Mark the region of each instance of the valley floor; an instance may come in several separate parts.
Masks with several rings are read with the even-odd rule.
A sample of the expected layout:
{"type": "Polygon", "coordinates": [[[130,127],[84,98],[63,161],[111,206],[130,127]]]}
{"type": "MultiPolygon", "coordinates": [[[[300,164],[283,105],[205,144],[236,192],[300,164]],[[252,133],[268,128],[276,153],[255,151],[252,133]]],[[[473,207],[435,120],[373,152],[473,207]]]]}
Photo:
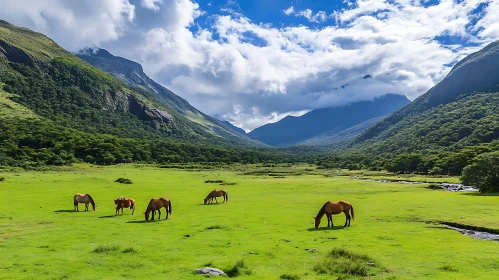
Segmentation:
{"type": "Polygon", "coordinates": [[[292,170],[284,176],[268,176],[252,166],[236,168],[232,170],[192,170],[164,169],[151,166],[129,165],[94,167],[81,165],[56,171],[20,172],[0,172],[5,181],[0,182],[0,279],[205,279],[194,273],[194,269],[209,266],[230,271],[241,279],[332,279],[330,274],[319,274],[332,249],[343,249],[353,254],[367,255],[370,265],[361,257],[337,264],[344,270],[332,268],[325,272],[343,278],[393,279],[496,279],[499,272],[499,242],[478,240],[438,225],[438,221],[451,222],[499,230],[499,197],[429,190],[425,186],[351,179],[347,176],[339,176],[307,175],[292,170]],[[313,218],[324,203],[341,199],[351,202],[355,210],[355,220],[351,227],[343,228],[345,218],[343,214],[334,217],[335,227],[327,230],[327,219],[323,218],[320,230],[313,229],[313,218]],[[165,221],[144,222],[144,211],[150,198],[164,196],[172,199],[173,217],[165,221]],[[90,193],[97,203],[97,211],[73,212],[73,197],[74,193],[90,193]],[[138,206],[134,214],[126,209],[123,216],[115,217],[113,200],[121,195],[134,198],[138,206]],[[203,205],[203,199],[214,187],[228,190],[230,201],[226,204],[203,205]],[[120,177],[132,179],[133,184],[127,185],[113,182],[120,177]],[[204,182],[208,180],[223,180],[225,185],[204,182]]]}

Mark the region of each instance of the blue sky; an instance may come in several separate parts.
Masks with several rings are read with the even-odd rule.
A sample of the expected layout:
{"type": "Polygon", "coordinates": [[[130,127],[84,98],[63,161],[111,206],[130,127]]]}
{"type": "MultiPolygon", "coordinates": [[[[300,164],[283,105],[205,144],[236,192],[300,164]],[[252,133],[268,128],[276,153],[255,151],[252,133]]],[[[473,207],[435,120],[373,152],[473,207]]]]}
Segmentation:
{"type": "Polygon", "coordinates": [[[270,122],[274,122],[288,115],[299,115],[314,109],[341,105],[360,100],[368,100],[387,93],[403,94],[413,100],[444,78],[456,62],[489,43],[499,39],[499,0],[362,0],[340,1],[296,0],[257,0],[251,1],[229,0],[80,0],[3,0],[0,18],[45,34],[72,52],[90,46],[105,48],[112,53],[139,62],[150,77],[189,101],[193,105],[204,112],[249,130],[270,122]],[[361,79],[368,74],[372,79],[361,79]]]}

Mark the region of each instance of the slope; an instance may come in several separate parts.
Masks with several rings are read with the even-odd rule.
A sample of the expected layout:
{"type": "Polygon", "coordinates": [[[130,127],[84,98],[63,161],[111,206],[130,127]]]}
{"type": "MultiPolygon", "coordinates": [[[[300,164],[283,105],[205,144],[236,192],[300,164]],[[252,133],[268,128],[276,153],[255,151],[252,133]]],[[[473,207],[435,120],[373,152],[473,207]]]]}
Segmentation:
{"type": "Polygon", "coordinates": [[[340,131],[327,132],[323,134],[314,137],[301,142],[297,145],[302,145],[324,147],[335,147],[345,143],[353,139],[367,129],[372,126],[387,116],[383,116],[381,117],[376,117],[365,121],[361,123],[340,131]]]}
{"type": "Polygon", "coordinates": [[[499,101],[498,97],[499,87],[499,41],[490,44],[481,50],[468,56],[455,65],[447,77],[426,93],[405,107],[378,123],[354,140],[350,146],[351,150],[359,149],[373,153],[390,154],[390,155],[413,152],[436,153],[443,151],[456,151],[466,146],[487,143],[499,138],[499,101]]]}
{"type": "MultiPolygon", "coordinates": [[[[325,133],[333,134],[354,126],[370,119],[386,115],[402,107],[410,102],[405,96],[394,94],[387,94],[370,101],[361,101],[338,107],[318,109],[299,117],[288,116],[276,123],[268,124],[251,131],[248,135],[252,138],[274,146],[283,146],[296,144],[318,136],[325,133]]],[[[328,145],[328,143],[322,143],[321,144],[328,145]]]]}
{"type": "Polygon", "coordinates": [[[470,94],[474,92],[499,92],[499,41],[490,44],[481,50],[468,56],[456,64],[444,79],[424,94],[400,110],[394,113],[365,132],[354,141],[357,143],[380,136],[381,138],[385,138],[387,134],[392,134],[397,133],[391,128],[397,123],[408,117],[412,117],[443,104],[446,104],[455,101],[463,95],[470,94]]]}
{"type": "Polygon", "coordinates": [[[195,123],[206,132],[214,134],[231,140],[235,142],[240,142],[247,145],[262,146],[262,143],[253,140],[234,132],[232,129],[222,122],[201,112],[192,106],[186,101],[171,91],[152,80],[143,72],[143,68],[140,64],[122,57],[114,56],[106,50],[97,48],[92,49],[86,48],[75,55],[86,61],[95,67],[108,73],[130,85],[139,87],[148,91],[163,105],[172,110],[177,112],[190,121],[195,123]]]}

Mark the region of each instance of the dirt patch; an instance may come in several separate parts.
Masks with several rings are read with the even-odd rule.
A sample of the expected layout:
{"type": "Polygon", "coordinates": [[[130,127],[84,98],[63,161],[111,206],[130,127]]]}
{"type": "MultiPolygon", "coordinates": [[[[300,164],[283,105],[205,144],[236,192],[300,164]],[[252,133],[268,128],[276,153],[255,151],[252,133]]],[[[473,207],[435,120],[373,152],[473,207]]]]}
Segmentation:
{"type": "Polygon", "coordinates": [[[207,180],[203,183],[218,183],[222,184],[225,182],[222,180],[207,180]]]}
{"type": "Polygon", "coordinates": [[[125,178],[118,178],[118,179],[113,182],[115,182],[123,184],[130,184],[134,183],[129,179],[125,178]]]}

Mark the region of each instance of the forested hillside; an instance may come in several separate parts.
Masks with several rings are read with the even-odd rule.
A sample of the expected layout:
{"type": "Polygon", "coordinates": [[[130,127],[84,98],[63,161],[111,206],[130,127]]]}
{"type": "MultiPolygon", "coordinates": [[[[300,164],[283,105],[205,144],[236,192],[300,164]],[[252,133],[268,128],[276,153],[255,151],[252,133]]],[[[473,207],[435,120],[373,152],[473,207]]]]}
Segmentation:
{"type": "Polygon", "coordinates": [[[253,140],[238,133],[234,133],[233,129],[226,124],[201,112],[192,106],[185,100],[166,88],[157,83],[151,79],[144,73],[141,65],[131,60],[113,55],[106,50],[97,48],[91,49],[86,48],[75,55],[96,67],[112,75],[122,81],[132,86],[136,86],[148,91],[164,106],[186,118],[188,123],[194,126],[199,127],[202,131],[220,136],[242,144],[257,146],[263,146],[262,143],[253,140]]]}
{"type": "MultiPolygon", "coordinates": [[[[364,132],[351,143],[343,156],[350,155],[349,162],[357,167],[378,168],[383,167],[391,171],[404,172],[416,172],[459,175],[464,167],[472,163],[478,154],[499,150],[499,40],[467,57],[455,65],[447,77],[423,95],[364,132]]],[[[339,162],[330,158],[325,163],[339,162]]]]}
{"type": "Polygon", "coordinates": [[[195,161],[255,161],[271,155],[267,152],[248,152],[247,148],[257,147],[258,143],[228,130],[223,134],[192,121],[173,108],[166,105],[149,91],[140,87],[128,85],[108,74],[94,67],[61,48],[53,41],[41,34],[0,21],[0,117],[2,117],[0,135],[0,164],[31,166],[45,164],[63,164],[80,161],[110,164],[122,162],[140,161],[159,162],[172,161],[176,162],[195,161]]]}

